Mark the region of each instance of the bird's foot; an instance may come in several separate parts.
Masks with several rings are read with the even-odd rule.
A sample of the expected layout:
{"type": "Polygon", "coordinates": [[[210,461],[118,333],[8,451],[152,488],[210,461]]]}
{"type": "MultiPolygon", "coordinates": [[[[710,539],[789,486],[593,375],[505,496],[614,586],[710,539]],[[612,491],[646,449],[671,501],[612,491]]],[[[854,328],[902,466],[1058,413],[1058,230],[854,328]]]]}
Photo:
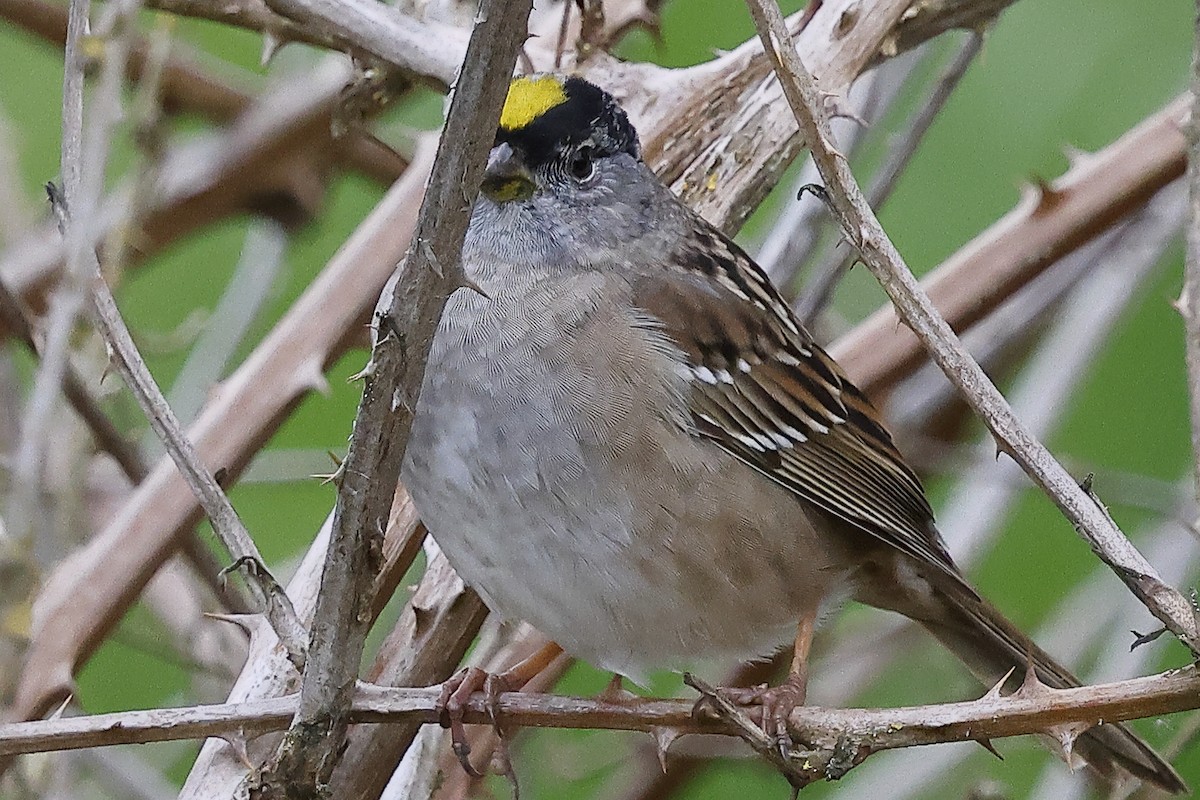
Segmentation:
{"type": "Polygon", "coordinates": [[[792,671],[783,682],[777,686],[737,687],[723,687],[716,690],[735,705],[750,708],[758,706],[761,710],[760,723],[763,733],[774,741],[777,751],[785,758],[793,748],[794,744],[788,728],[788,720],[793,710],[805,704],[807,683],[804,675],[792,671]]]}
{"type": "Polygon", "coordinates": [[[505,674],[491,674],[477,667],[466,667],[443,683],[438,701],[439,717],[442,727],[450,729],[453,752],[464,770],[473,777],[482,777],[483,773],[475,768],[470,761],[471,748],[467,738],[463,720],[471,696],[474,692],[482,690],[484,694],[484,708],[500,741],[504,741],[499,722],[499,695],[520,687],[511,686],[505,674]]]}
{"type": "Polygon", "coordinates": [[[438,702],[439,719],[442,726],[450,729],[453,752],[466,773],[474,778],[482,777],[482,773],[472,765],[470,759],[471,749],[464,726],[464,716],[472,694],[482,689],[484,695],[483,706],[496,738],[492,764],[495,770],[509,780],[514,800],[519,797],[519,789],[508,751],[508,739],[500,723],[499,709],[501,693],[522,690],[541,672],[551,666],[563,652],[554,642],[546,642],[536,651],[501,673],[490,673],[477,667],[465,668],[442,684],[438,702]]]}
{"type": "Polygon", "coordinates": [[[793,787],[793,800],[800,788],[824,776],[809,757],[812,753],[796,745],[789,732],[787,721],[792,709],[804,703],[806,683],[802,674],[791,673],[785,682],[772,688],[765,685],[750,688],[732,687],[714,688],[693,676],[685,673],[683,681],[702,694],[693,711],[693,717],[712,716],[730,725],[757,752],[778,768],[793,787]],[[760,719],[756,722],[745,710],[756,705],[761,709],[760,719]]]}

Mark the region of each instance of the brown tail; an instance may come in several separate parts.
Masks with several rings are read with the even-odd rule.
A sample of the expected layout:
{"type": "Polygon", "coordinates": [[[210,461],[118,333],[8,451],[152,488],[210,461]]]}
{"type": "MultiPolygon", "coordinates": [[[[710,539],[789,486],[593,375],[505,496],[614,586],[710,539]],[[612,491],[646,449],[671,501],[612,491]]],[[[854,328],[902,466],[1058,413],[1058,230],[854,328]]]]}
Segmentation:
{"type": "MultiPolygon", "coordinates": [[[[894,592],[889,593],[888,602],[881,604],[916,620],[958,657],[985,685],[993,685],[1012,669],[1008,689],[1018,688],[1031,658],[1038,677],[1052,688],[1068,688],[1082,685],[1072,673],[1060,665],[990,604],[957,585],[934,588],[935,602],[925,592],[919,600],[912,598],[898,602],[894,592]]],[[[1174,769],[1126,726],[1118,723],[1106,723],[1090,729],[1075,742],[1073,750],[1102,775],[1111,776],[1119,768],[1142,780],[1177,794],[1187,793],[1188,787],[1174,769]]]]}

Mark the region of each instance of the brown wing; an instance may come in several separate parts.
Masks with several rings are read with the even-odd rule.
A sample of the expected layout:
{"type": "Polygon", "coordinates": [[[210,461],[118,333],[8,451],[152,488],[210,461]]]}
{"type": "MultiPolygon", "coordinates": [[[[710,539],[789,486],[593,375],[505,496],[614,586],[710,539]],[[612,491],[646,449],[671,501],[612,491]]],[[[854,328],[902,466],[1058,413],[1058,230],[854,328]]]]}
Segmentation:
{"type": "Polygon", "coordinates": [[[634,301],[659,321],[687,357],[686,376],[691,384],[691,409],[697,432],[810,503],[923,562],[929,563],[962,582],[933,524],[933,514],[919,480],[903,460],[871,404],[802,327],[760,269],[744,252],[720,233],[702,223],[701,237],[667,259],[662,271],[635,281],[634,301]]]}

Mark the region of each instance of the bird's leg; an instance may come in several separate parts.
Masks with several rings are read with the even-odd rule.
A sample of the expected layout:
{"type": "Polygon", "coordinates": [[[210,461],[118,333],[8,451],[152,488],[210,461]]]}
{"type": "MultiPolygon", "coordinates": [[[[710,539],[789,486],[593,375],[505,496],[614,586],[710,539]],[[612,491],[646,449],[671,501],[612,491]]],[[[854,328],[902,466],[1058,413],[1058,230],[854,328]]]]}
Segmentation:
{"type": "Polygon", "coordinates": [[[481,773],[473,767],[469,758],[471,749],[466,736],[463,720],[470,697],[476,691],[483,690],[486,711],[498,736],[502,736],[499,723],[499,696],[505,691],[518,691],[564,651],[555,643],[549,642],[540,649],[503,672],[493,674],[477,667],[466,667],[443,683],[438,703],[440,723],[451,731],[452,748],[464,770],[473,777],[481,777],[481,773]]]}
{"type": "Polygon", "coordinates": [[[777,746],[785,756],[792,744],[787,725],[791,711],[805,703],[808,677],[808,662],[815,625],[815,613],[803,615],[798,624],[792,658],[787,677],[782,683],[773,687],[733,688],[721,689],[722,693],[732,701],[741,705],[761,705],[761,729],[775,739],[777,746]]]}

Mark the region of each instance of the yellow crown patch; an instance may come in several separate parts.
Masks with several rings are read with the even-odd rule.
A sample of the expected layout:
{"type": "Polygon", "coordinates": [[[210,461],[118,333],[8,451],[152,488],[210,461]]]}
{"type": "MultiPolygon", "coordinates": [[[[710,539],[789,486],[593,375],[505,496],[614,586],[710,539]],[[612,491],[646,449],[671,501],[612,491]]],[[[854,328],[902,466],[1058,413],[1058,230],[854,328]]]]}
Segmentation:
{"type": "Polygon", "coordinates": [[[560,80],[554,76],[543,76],[534,78],[524,77],[518,78],[512,81],[500,119],[500,128],[509,131],[517,131],[525,128],[549,110],[567,101],[567,96],[560,80]]]}

